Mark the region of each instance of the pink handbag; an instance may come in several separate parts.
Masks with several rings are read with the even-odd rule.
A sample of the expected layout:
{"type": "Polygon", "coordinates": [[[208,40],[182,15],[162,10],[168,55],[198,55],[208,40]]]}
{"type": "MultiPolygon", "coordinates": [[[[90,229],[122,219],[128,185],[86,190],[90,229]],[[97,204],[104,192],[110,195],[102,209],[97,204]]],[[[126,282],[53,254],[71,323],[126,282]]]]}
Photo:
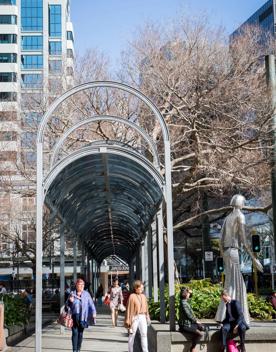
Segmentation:
{"type": "Polygon", "coordinates": [[[227,344],[228,352],[239,352],[238,348],[237,347],[236,342],[232,339],[231,339],[227,341],[227,344]]]}

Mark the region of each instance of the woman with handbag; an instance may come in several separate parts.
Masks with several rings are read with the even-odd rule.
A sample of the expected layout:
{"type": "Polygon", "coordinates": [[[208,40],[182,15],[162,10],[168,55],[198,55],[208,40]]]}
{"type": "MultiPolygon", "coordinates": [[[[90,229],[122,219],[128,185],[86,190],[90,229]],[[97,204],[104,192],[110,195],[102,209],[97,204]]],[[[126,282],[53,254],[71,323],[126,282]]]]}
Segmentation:
{"type": "Polygon", "coordinates": [[[113,327],[117,326],[118,314],[119,308],[120,310],[120,306],[123,302],[123,299],[122,290],[119,284],[119,282],[117,278],[113,281],[113,284],[111,288],[109,293],[110,295],[110,304],[109,304],[111,312],[112,324],[113,327]]]}
{"type": "Polygon", "coordinates": [[[144,286],[141,280],[135,280],[133,287],[133,293],[129,297],[125,316],[125,320],[124,325],[128,329],[129,333],[128,346],[128,352],[133,352],[133,347],[136,333],[138,328],[140,332],[142,351],[144,352],[148,352],[147,327],[150,323],[150,319],[149,314],[147,300],[146,296],[143,294],[144,286]]]}
{"type": "Polygon", "coordinates": [[[189,303],[188,304],[188,299],[190,298],[192,291],[188,288],[187,287],[181,289],[180,295],[179,318],[179,328],[180,332],[187,332],[191,334],[192,338],[192,345],[190,349],[190,352],[196,352],[196,345],[200,339],[203,335],[203,331],[205,331],[205,327],[198,321],[197,320],[189,303]]]}
{"type": "Polygon", "coordinates": [[[76,280],[76,289],[70,293],[69,297],[66,304],[70,309],[72,313],[73,322],[72,333],[72,344],[73,352],[79,352],[81,348],[82,341],[84,328],[87,328],[89,324],[87,323],[91,320],[96,318],[96,309],[90,294],[84,290],[85,282],[81,279],[76,280]]]}

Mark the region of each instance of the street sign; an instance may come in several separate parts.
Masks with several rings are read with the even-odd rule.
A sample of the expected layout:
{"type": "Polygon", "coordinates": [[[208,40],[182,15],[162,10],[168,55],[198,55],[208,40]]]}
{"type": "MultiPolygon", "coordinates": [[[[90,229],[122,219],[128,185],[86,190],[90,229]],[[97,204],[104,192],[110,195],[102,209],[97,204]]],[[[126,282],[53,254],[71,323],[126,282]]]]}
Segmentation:
{"type": "Polygon", "coordinates": [[[205,261],[213,261],[213,252],[211,251],[205,251],[205,261]]]}

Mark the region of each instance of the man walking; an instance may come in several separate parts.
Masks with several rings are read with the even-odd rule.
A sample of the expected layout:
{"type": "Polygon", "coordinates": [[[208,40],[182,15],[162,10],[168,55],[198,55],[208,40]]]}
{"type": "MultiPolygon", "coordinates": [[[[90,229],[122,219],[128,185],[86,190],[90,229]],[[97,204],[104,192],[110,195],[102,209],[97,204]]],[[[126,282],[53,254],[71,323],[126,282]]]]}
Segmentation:
{"type": "Polygon", "coordinates": [[[240,302],[237,300],[232,300],[227,290],[223,290],[221,294],[221,298],[226,305],[226,316],[222,323],[221,334],[222,332],[222,343],[223,345],[221,351],[226,352],[227,350],[227,342],[226,342],[228,334],[232,332],[235,334],[239,333],[240,341],[240,351],[245,352],[245,331],[250,328],[245,321],[240,302]]]}

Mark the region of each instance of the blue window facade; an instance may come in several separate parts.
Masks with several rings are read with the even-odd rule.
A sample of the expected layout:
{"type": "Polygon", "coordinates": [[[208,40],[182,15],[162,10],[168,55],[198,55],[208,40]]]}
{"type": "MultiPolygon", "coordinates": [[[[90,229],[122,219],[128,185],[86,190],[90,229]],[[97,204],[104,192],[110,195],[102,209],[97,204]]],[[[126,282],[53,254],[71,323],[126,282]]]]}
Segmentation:
{"type": "Polygon", "coordinates": [[[22,31],[42,31],[43,27],[43,0],[21,0],[21,27],[22,31]]]}
{"type": "Polygon", "coordinates": [[[0,53],[0,63],[16,63],[17,61],[17,54],[13,53],[0,53]]]}
{"type": "Polygon", "coordinates": [[[42,119],[42,115],[40,113],[33,111],[27,111],[29,112],[25,112],[23,116],[23,122],[24,126],[35,127],[40,123],[42,119]]]}
{"type": "Polygon", "coordinates": [[[74,41],[73,32],[71,31],[67,31],[67,40],[69,40],[74,41]]]}
{"type": "Polygon", "coordinates": [[[257,26],[261,28],[264,32],[268,33],[270,32],[273,36],[275,33],[275,27],[274,25],[275,21],[273,11],[273,0],[269,0],[261,7],[251,16],[238,28],[232,33],[230,37],[230,41],[232,41],[236,37],[242,34],[244,29],[248,26],[257,26]]]}
{"type": "Polygon", "coordinates": [[[16,82],[17,78],[17,74],[14,72],[0,72],[0,82],[16,82]]]}
{"type": "Polygon", "coordinates": [[[21,144],[22,148],[31,148],[35,145],[36,139],[36,133],[32,132],[25,132],[21,134],[21,144]]]}
{"type": "Polygon", "coordinates": [[[22,69],[42,69],[43,67],[43,56],[41,55],[22,55],[21,58],[21,65],[22,69]]]}
{"type": "Polygon", "coordinates": [[[0,5],[16,5],[16,0],[0,0],[0,5]]]}
{"type": "Polygon", "coordinates": [[[16,44],[17,42],[17,35],[15,34],[0,34],[0,43],[4,44],[8,43],[6,44],[16,44]]]}
{"type": "Polygon", "coordinates": [[[0,24],[12,24],[16,25],[17,23],[17,16],[15,15],[0,15],[0,24]]]}
{"type": "Polygon", "coordinates": [[[49,63],[49,72],[54,74],[59,73],[61,72],[62,68],[62,60],[50,60],[49,63]]]}
{"type": "Polygon", "coordinates": [[[61,5],[50,5],[49,8],[49,36],[52,37],[61,37],[62,33],[62,27],[61,23],[62,19],[61,12],[61,5]]]}
{"type": "Polygon", "coordinates": [[[31,51],[38,50],[42,50],[43,48],[43,36],[22,36],[22,45],[21,47],[23,51],[26,50],[31,51]]]}
{"type": "Polygon", "coordinates": [[[21,87],[24,88],[42,88],[43,78],[42,74],[22,74],[21,77],[21,87]]]}
{"type": "Polygon", "coordinates": [[[58,41],[49,41],[49,54],[52,55],[61,55],[62,53],[62,42],[58,41]]]}

